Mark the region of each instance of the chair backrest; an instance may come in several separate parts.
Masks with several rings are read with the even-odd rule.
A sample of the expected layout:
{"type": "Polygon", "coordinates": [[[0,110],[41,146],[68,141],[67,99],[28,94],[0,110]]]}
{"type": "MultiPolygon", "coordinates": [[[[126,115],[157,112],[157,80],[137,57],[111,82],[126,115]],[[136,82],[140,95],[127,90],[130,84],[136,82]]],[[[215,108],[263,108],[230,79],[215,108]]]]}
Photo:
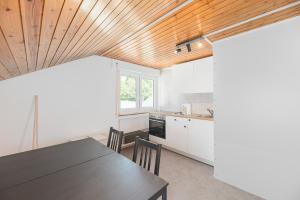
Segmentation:
{"type": "Polygon", "coordinates": [[[133,157],[133,162],[136,162],[137,164],[137,159],[139,155],[139,162],[138,164],[149,171],[150,171],[151,166],[152,154],[152,150],[156,151],[154,169],[154,174],[158,176],[159,175],[160,159],[161,155],[161,151],[162,145],[160,144],[156,144],[146,140],[136,137],[135,142],[133,157]],[[140,152],[139,153],[139,148],[141,148],[140,152]]]}
{"type": "Polygon", "coordinates": [[[119,131],[115,129],[112,127],[110,127],[109,138],[108,136],[107,147],[108,147],[119,153],[121,152],[121,148],[123,139],[123,131],[119,131]]]}

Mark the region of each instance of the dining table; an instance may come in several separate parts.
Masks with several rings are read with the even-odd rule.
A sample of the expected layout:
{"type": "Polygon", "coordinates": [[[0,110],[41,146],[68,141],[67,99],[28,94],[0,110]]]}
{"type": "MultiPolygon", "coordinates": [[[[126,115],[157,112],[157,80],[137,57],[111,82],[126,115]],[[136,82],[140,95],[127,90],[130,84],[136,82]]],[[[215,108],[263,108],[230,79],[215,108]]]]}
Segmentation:
{"type": "Polygon", "coordinates": [[[168,183],[164,180],[136,164],[126,157],[113,151],[109,148],[92,138],[86,138],[86,139],[74,141],[20,153],[0,157],[0,199],[3,200],[149,200],[153,200],[162,197],[163,200],[167,200],[167,191],[168,183]]]}

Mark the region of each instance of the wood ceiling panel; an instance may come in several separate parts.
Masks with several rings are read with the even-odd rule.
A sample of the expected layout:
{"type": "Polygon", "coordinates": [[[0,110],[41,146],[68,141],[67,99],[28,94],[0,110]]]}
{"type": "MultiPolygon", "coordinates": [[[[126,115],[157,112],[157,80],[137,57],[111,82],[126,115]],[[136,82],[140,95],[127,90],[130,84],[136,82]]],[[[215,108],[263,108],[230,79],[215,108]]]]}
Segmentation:
{"type": "Polygon", "coordinates": [[[300,5],[284,10],[283,10],[274,14],[269,15],[259,19],[244,24],[227,30],[226,31],[207,37],[213,42],[229,37],[251,30],[267,25],[286,19],[297,16],[300,16],[300,5]]]}
{"type": "Polygon", "coordinates": [[[119,19],[127,15],[137,4],[143,2],[140,0],[134,0],[124,1],[124,0],[113,10],[114,11],[109,14],[96,30],[96,31],[92,33],[88,39],[81,45],[80,49],[77,50],[74,54],[74,56],[78,56],[78,55],[82,50],[84,52],[88,45],[91,44],[97,40],[102,35],[109,31],[109,30],[114,24],[118,24],[119,19]]]}
{"type": "MultiPolygon", "coordinates": [[[[161,52],[156,52],[156,53],[152,55],[148,55],[144,57],[134,56],[136,57],[128,57],[127,61],[131,60],[134,63],[138,63],[142,60],[143,60],[147,61],[143,63],[145,66],[149,66],[150,67],[154,65],[158,67],[156,68],[161,68],[166,66],[170,66],[175,63],[180,63],[185,62],[187,58],[189,61],[197,59],[201,56],[201,58],[204,58],[212,55],[211,45],[204,41],[200,41],[202,42],[203,46],[202,48],[198,48],[196,43],[191,45],[193,50],[191,53],[188,53],[186,49],[182,49],[182,50],[181,54],[186,56],[177,56],[172,59],[173,60],[167,59],[170,57],[174,55],[174,51],[173,51],[169,53],[165,54],[161,52]]],[[[140,55],[144,56],[144,53],[140,55]]]]}
{"type": "MultiPolygon", "coordinates": [[[[23,35],[23,31],[20,10],[20,6],[18,1],[14,0],[1,0],[0,3],[0,26],[3,32],[6,41],[13,56],[13,58],[9,57],[8,58],[12,60],[10,63],[15,62],[19,71],[21,74],[26,73],[28,72],[25,45],[23,35]]],[[[5,67],[10,68],[13,66],[11,65],[5,67]]],[[[2,56],[0,57],[6,57],[4,56],[6,55],[2,56]]]]}
{"type": "Polygon", "coordinates": [[[63,52],[66,47],[70,42],[89,14],[96,4],[97,0],[92,0],[88,1],[83,1],[71,24],[66,33],[62,41],[59,46],[59,47],[55,53],[55,55],[52,59],[50,66],[55,64],[58,59],[60,54],[63,52]]]}
{"type": "Polygon", "coordinates": [[[79,9],[82,2],[82,0],[65,0],[65,2],[63,8],[61,12],[60,17],[58,22],[48,50],[46,58],[43,65],[44,68],[49,66],[51,62],[54,55],[55,55],[56,51],[65,35],[75,16],[75,15],[79,9]]]}
{"type": "Polygon", "coordinates": [[[99,15],[95,21],[84,33],[79,39],[80,40],[76,42],[75,46],[72,47],[62,62],[63,63],[67,61],[69,57],[73,57],[72,56],[78,49],[83,47],[85,42],[86,41],[90,39],[88,38],[92,37],[92,34],[98,30],[99,30],[102,28],[100,27],[109,16],[112,13],[121,6],[123,5],[124,7],[124,1],[122,0],[112,0],[108,2],[108,4],[103,8],[105,9],[101,10],[99,15]]]}
{"type": "MultiPolygon", "coordinates": [[[[0,27],[0,60],[1,66],[5,67],[11,76],[15,76],[20,74],[20,70],[19,70],[14,58],[8,45],[2,30],[0,27]]],[[[0,73],[0,76],[1,74],[3,78],[4,77],[6,76],[4,74],[0,73]]],[[[1,71],[3,71],[2,69],[1,71]]]]}
{"type": "MultiPolygon", "coordinates": [[[[199,25],[202,19],[201,17],[194,15],[187,16],[185,12],[181,14],[183,15],[177,15],[174,17],[178,20],[174,19],[175,23],[169,22],[167,21],[156,28],[156,30],[152,32],[152,30],[150,30],[152,34],[148,34],[148,32],[144,33],[146,34],[150,37],[157,36],[152,33],[158,30],[158,33],[163,34],[165,33],[165,30],[170,30],[170,28],[174,29],[177,33],[178,31],[176,30],[181,29],[186,30],[186,28],[191,27],[191,28],[196,30],[197,28],[205,34],[206,34],[212,31],[208,31],[202,30],[204,25],[201,25],[205,22],[203,22],[199,25]],[[185,26],[180,26],[183,24],[185,26]],[[193,22],[193,24],[189,23],[193,22]]],[[[207,13],[202,10],[204,9],[198,10],[194,11],[196,10],[190,12],[197,13],[204,13],[206,18],[207,13]]],[[[239,7],[244,4],[244,7],[252,9],[251,8],[252,6],[245,3],[240,2],[240,6],[239,7]]],[[[137,41],[131,39],[131,43],[127,44],[127,46],[133,47],[133,43],[137,41]]],[[[140,38],[146,38],[142,34],[137,40],[139,41],[140,38]]],[[[160,35],[158,35],[158,37],[152,39],[156,41],[157,41],[157,39],[160,35]]],[[[162,38],[167,42],[169,42],[166,38],[162,38]]],[[[220,8],[224,9],[224,7],[218,7],[220,10],[220,8]]],[[[182,41],[179,37],[178,41],[182,41]]],[[[238,7],[238,4],[233,6],[238,7]]],[[[252,1],[253,4],[257,2],[252,1]]],[[[230,4],[230,9],[232,9],[232,7],[230,4]]],[[[205,7],[201,5],[201,8],[205,7]]],[[[218,8],[214,6],[214,9],[218,8]]],[[[169,34],[173,32],[169,31],[169,34]]],[[[191,32],[187,31],[185,32],[189,33],[191,32]]],[[[144,44],[142,46],[145,48],[144,44]]],[[[221,4],[222,3],[218,4],[221,5],[221,4]]]]}
{"type": "MultiPolygon", "coordinates": [[[[201,34],[202,34],[202,29],[199,25],[195,19],[182,20],[182,24],[175,20],[171,22],[166,25],[162,25],[160,30],[156,29],[157,31],[146,32],[138,37],[131,39],[129,43],[124,42],[125,44],[121,46],[121,51],[113,51],[113,56],[118,56],[123,53],[123,55],[129,54],[133,51],[137,51],[137,49],[144,52],[148,52],[149,48],[151,49],[159,47],[165,48],[167,44],[172,45],[174,53],[176,43],[177,45],[178,41],[184,41],[192,38],[201,34]]],[[[115,50],[118,47],[114,47],[115,50]]]]}
{"type": "MultiPolygon", "coordinates": [[[[213,6],[213,9],[216,11],[222,8],[223,10],[224,6],[224,1],[219,1],[219,4],[215,5],[208,4],[211,5],[209,6],[203,2],[205,1],[200,1],[191,6],[190,7],[175,15],[171,18],[154,27],[149,30],[144,31],[144,34],[139,32],[137,38],[131,39],[123,42],[128,44],[125,45],[130,47],[130,48],[134,47],[134,43],[135,43],[141,39],[145,40],[145,37],[151,38],[151,40],[157,41],[162,36],[164,37],[166,32],[170,35],[174,35],[172,31],[175,30],[177,32],[178,29],[184,29],[188,27],[203,32],[202,28],[201,19],[200,17],[192,13],[203,13],[205,17],[208,11],[212,12],[211,6],[213,6]]],[[[169,41],[165,39],[167,38],[162,38],[167,42],[169,41]]],[[[242,1],[239,5],[243,5],[242,1]]],[[[186,31],[187,34],[189,34],[189,31],[186,31]]],[[[125,49],[123,44],[122,49],[125,49]]],[[[113,48],[118,48],[118,45],[113,48]]]]}
{"type": "MultiPolygon", "coordinates": [[[[122,30],[122,26],[118,25],[119,26],[114,26],[114,29],[106,35],[112,36],[115,31],[116,33],[112,39],[108,40],[100,36],[95,39],[94,42],[90,43],[90,47],[80,54],[77,54],[77,56],[82,56],[98,50],[100,45],[102,49],[112,48],[108,45],[115,44],[124,39],[144,27],[144,24],[150,24],[154,20],[167,12],[172,9],[184,2],[184,1],[176,1],[171,0],[167,1],[168,0],[160,1],[156,0],[154,5],[154,9],[151,7],[147,7],[145,6],[142,8],[137,7],[129,11],[131,12],[126,14],[126,18],[123,19],[121,23],[130,29],[122,30]],[[159,7],[159,9],[156,8],[159,7]]],[[[149,3],[153,1],[145,1],[149,3]]]]}
{"type": "Polygon", "coordinates": [[[36,69],[38,70],[43,68],[44,61],[45,61],[50,44],[59,18],[61,13],[62,8],[64,4],[64,1],[60,0],[53,0],[51,1],[45,1],[44,6],[43,14],[42,25],[40,36],[40,44],[36,69]]]}
{"type": "Polygon", "coordinates": [[[204,33],[205,34],[207,34],[234,24],[254,17],[262,14],[276,9],[289,4],[296,1],[292,0],[278,0],[276,1],[272,0],[268,0],[260,1],[260,0],[255,3],[255,1],[251,1],[249,2],[254,2],[254,4],[250,4],[247,6],[240,9],[232,9],[236,11],[232,12],[229,12],[225,14],[221,14],[216,17],[209,20],[205,20],[203,25],[204,33]]]}
{"type": "Polygon", "coordinates": [[[187,1],[186,0],[61,0],[0,0],[0,81],[19,75],[96,54],[151,67],[162,68],[176,64],[213,55],[212,45],[205,40],[197,41],[202,43],[202,47],[198,47],[196,43],[192,44],[192,52],[187,52],[184,47],[179,55],[174,53],[175,45],[202,36],[212,42],[282,20],[292,17],[299,16],[300,4],[293,0],[195,0],[164,19],[156,23],[156,20],[163,16],[187,1]],[[259,18],[251,19],[260,15],[264,15],[259,18]]]}
{"type": "MultiPolygon", "coordinates": [[[[94,40],[102,41],[104,40],[95,37],[99,37],[103,36],[102,32],[105,34],[103,35],[110,35],[106,33],[108,32],[108,31],[104,32],[104,31],[99,31],[99,28],[96,28],[91,34],[87,35],[88,40],[92,41],[90,42],[86,42],[86,39],[83,38],[80,40],[85,42],[81,43],[83,42],[78,42],[77,47],[75,52],[74,48],[73,51],[70,53],[68,54],[72,54],[67,58],[69,59],[73,57],[81,51],[82,51],[81,45],[88,48],[90,44],[94,42],[94,40]]],[[[129,26],[135,27],[132,23],[132,19],[127,18],[134,14],[136,19],[137,17],[139,22],[140,21],[141,23],[141,20],[135,11],[142,11],[139,9],[136,10],[136,8],[140,8],[142,6],[144,10],[142,10],[144,13],[148,13],[147,10],[148,9],[144,7],[152,3],[153,1],[139,1],[138,4],[138,6],[131,10],[127,11],[125,10],[126,18],[129,19],[125,21],[129,26]]],[[[113,22],[109,24],[111,24],[113,25],[109,31],[114,34],[113,35],[120,37],[122,36],[113,28],[117,27],[118,30],[123,27],[122,24],[124,23],[117,22],[119,23],[113,22]],[[113,32],[111,31],[114,30],[113,32]]],[[[156,3],[156,9],[158,6],[157,2],[158,2],[162,3],[159,1],[155,1],[156,3]]],[[[127,33],[131,31],[123,31],[124,34],[124,32],[127,33]]],[[[100,23],[99,24],[103,27],[103,25],[104,24],[100,23]]],[[[125,16],[121,13],[120,16],[119,14],[119,19],[121,15],[125,16]]],[[[148,7],[149,10],[152,7],[148,7]]],[[[166,2],[166,0],[162,1],[165,2],[166,2]]],[[[123,22],[124,20],[124,18],[123,17],[123,22]]],[[[129,8],[131,7],[126,7],[129,8]]],[[[123,12],[124,14],[124,9],[123,12]]]]}
{"type": "MultiPolygon", "coordinates": [[[[122,36],[122,33],[126,32],[126,28],[133,28],[136,22],[135,20],[137,19],[137,21],[141,20],[141,19],[140,15],[148,10],[149,12],[151,5],[156,2],[161,3],[163,3],[160,1],[151,0],[149,1],[137,1],[136,7],[135,5],[134,5],[127,7],[127,9],[123,11],[123,15],[118,15],[119,21],[117,18],[118,22],[111,23],[110,26],[106,27],[106,31],[101,32],[104,34],[99,33],[98,35],[96,32],[96,36],[92,39],[92,43],[88,43],[85,47],[82,52],[77,52],[76,56],[79,56],[83,54],[89,49],[96,43],[101,42],[104,47],[104,45],[103,41],[108,42],[108,40],[104,40],[105,37],[108,37],[113,35],[117,37],[119,40],[122,36]],[[133,12],[136,10],[138,12],[133,12]],[[117,26],[115,25],[118,24],[117,26]],[[116,34],[111,34],[114,33],[116,34]]],[[[133,31],[128,31],[131,32],[133,31]]]]}
{"type": "MultiPolygon", "coordinates": [[[[182,30],[189,35],[191,30],[196,30],[202,33],[202,29],[199,25],[198,19],[192,14],[193,6],[188,9],[189,13],[184,10],[184,12],[178,14],[172,17],[158,25],[150,29],[143,32],[138,33],[134,35],[128,40],[124,41],[119,45],[114,47],[113,49],[117,49],[120,45],[123,51],[128,50],[135,47],[135,45],[145,48],[149,46],[153,46],[151,41],[158,43],[162,41],[169,43],[168,37],[177,37],[177,33],[178,33],[182,30]],[[141,41],[148,44],[143,44],[139,43],[141,41]],[[185,31],[187,27],[190,30],[185,31]]],[[[114,54],[110,55],[116,56],[119,52],[114,50],[114,54]]],[[[176,38],[176,40],[182,41],[185,39],[179,40],[181,38],[176,38]]],[[[198,12],[202,12],[199,9],[198,12]]],[[[200,4],[203,5],[205,4],[200,4]]]]}
{"type": "MultiPolygon", "coordinates": [[[[138,62],[143,63],[143,60],[148,59],[156,55],[161,50],[164,52],[173,52],[175,49],[175,45],[187,39],[183,35],[187,33],[186,37],[192,38],[196,36],[191,33],[202,32],[197,36],[208,34],[217,29],[214,27],[224,28],[224,26],[229,26],[233,24],[253,17],[269,11],[286,5],[295,1],[288,0],[286,1],[236,1],[232,4],[228,4],[229,1],[221,3],[217,4],[214,6],[207,4],[203,4],[204,1],[196,2],[175,15],[159,24],[155,27],[151,28],[143,33],[139,33],[121,44],[115,46],[114,49],[107,53],[102,54],[102,55],[118,59],[134,57],[143,58],[138,62]]],[[[165,57],[165,59],[174,61],[173,64],[176,64],[176,59],[179,55],[169,53],[170,57],[165,57]]],[[[184,57],[187,55],[185,54],[180,54],[179,56],[184,57]]]]}
{"type": "Polygon", "coordinates": [[[63,63],[67,57],[69,53],[74,47],[74,46],[78,44],[79,42],[89,30],[94,29],[96,29],[99,22],[99,18],[103,11],[110,2],[112,0],[98,0],[97,4],[95,6],[82,25],[75,35],[64,50],[61,55],[58,56],[60,57],[57,62],[58,63],[63,63]]]}
{"type": "Polygon", "coordinates": [[[36,69],[38,52],[39,44],[39,40],[40,34],[41,24],[43,9],[43,4],[44,4],[43,0],[36,0],[32,1],[25,0],[21,1],[20,2],[21,12],[24,36],[26,52],[28,67],[29,72],[35,71],[36,69]]]}
{"type": "Polygon", "coordinates": [[[7,69],[1,62],[0,60],[0,78],[3,79],[7,79],[11,77],[11,75],[9,71],[7,69]]]}
{"type": "MultiPolygon", "coordinates": [[[[147,13],[140,18],[135,14],[134,12],[133,17],[139,19],[134,21],[134,24],[131,19],[127,20],[131,23],[125,23],[124,30],[122,29],[118,29],[117,35],[112,34],[108,36],[107,40],[102,41],[105,42],[104,44],[108,46],[104,48],[111,48],[113,43],[111,42],[115,40],[116,40],[120,41],[128,37],[134,32],[137,30],[132,30],[135,25],[137,25],[137,29],[141,29],[144,28],[144,24],[148,24],[152,22],[153,18],[157,18],[164,14],[162,11],[166,12],[171,9],[175,8],[178,4],[178,2],[176,3],[173,1],[160,0],[160,1],[156,0],[150,7],[145,8],[141,11],[142,12],[138,11],[138,15],[139,17],[139,14],[144,12],[147,13]],[[140,20],[144,21],[144,23],[140,23],[140,20]],[[132,31],[127,31],[129,29],[132,31]],[[159,7],[159,8],[156,7],[160,6],[159,7]]],[[[96,43],[95,48],[97,48],[96,43]]]]}

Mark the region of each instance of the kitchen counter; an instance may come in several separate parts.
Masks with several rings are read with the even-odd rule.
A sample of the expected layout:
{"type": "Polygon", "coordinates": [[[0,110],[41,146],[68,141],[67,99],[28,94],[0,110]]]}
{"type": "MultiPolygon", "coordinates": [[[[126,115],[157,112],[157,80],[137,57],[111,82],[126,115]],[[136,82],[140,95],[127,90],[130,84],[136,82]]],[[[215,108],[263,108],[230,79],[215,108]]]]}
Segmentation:
{"type": "Polygon", "coordinates": [[[158,112],[154,112],[152,113],[165,114],[167,116],[179,117],[183,118],[198,119],[203,120],[214,121],[214,119],[207,114],[197,114],[185,115],[177,113],[166,111],[162,111],[158,112]]]}
{"type": "Polygon", "coordinates": [[[198,119],[203,120],[214,121],[214,119],[208,115],[199,114],[195,114],[187,115],[179,114],[169,113],[171,114],[167,114],[167,116],[181,117],[183,118],[198,119]]]}

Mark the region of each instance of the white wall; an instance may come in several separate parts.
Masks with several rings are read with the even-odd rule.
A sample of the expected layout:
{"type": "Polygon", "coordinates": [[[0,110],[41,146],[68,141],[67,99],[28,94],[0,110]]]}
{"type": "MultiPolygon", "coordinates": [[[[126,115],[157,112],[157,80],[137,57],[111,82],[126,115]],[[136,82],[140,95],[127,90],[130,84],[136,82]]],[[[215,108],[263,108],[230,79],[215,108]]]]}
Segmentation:
{"type": "MultiPolygon", "coordinates": [[[[116,65],[114,61],[110,59],[97,56],[90,57],[64,64],[44,70],[28,74],[0,82],[0,156],[30,149],[31,143],[33,120],[33,106],[34,94],[39,96],[39,139],[40,146],[44,146],[64,142],[70,139],[82,136],[98,133],[108,132],[110,126],[118,127],[118,119],[116,113],[116,65]]],[[[158,70],[144,68],[140,66],[119,61],[119,66],[133,70],[143,71],[144,73],[159,74],[158,70]]]]}
{"type": "Polygon", "coordinates": [[[201,113],[206,112],[206,107],[211,107],[212,103],[213,93],[213,57],[209,57],[207,58],[201,59],[181,64],[175,65],[169,68],[162,70],[160,80],[160,86],[159,105],[162,110],[171,111],[180,111],[181,104],[186,103],[191,103],[193,108],[193,112],[197,113],[201,113]]]}
{"type": "Polygon", "coordinates": [[[216,155],[215,166],[215,176],[228,183],[267,199],[276,200],[300,200],[300,159],[299,155],[300,149],[300,49],[300,18],[298,17],[252,31],[214,43],[215,79],[215,91],[214,98],[216,106],[215,127],[215,151],[216,155]]]}

